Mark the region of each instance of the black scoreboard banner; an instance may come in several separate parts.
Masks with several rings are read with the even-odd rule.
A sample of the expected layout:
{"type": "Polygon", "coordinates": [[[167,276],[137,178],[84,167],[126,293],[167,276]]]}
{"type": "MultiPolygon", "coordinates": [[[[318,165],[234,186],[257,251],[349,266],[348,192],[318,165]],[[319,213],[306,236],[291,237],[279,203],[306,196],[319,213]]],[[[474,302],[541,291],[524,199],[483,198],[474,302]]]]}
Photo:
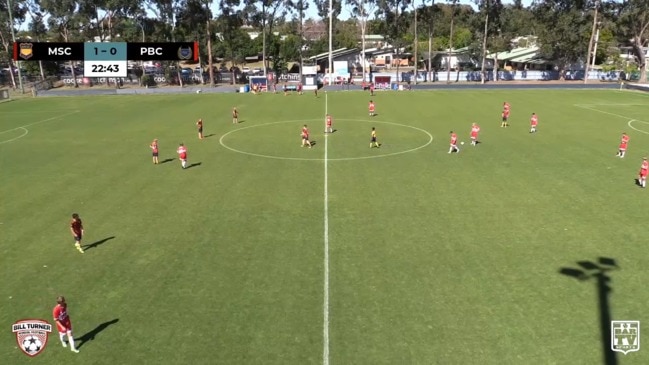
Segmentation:
{"type": "MultiPolygon", "coordinates": [[[[72,42],[74,43],[54,42],[17,42],[13,44],[13,59],[17,61],[82,61],[86,59],[94,59],[97,55],[85,55],[86,43],[72,42]]],[[[170,43],[126,43],[126,57],[125,61],[129,60],[134,61],[190,61],[197,62],[199,54],[198,42],[174,42],[170,43]]],[[[96,43],[98,46],[107,43],[96,43]]]]}

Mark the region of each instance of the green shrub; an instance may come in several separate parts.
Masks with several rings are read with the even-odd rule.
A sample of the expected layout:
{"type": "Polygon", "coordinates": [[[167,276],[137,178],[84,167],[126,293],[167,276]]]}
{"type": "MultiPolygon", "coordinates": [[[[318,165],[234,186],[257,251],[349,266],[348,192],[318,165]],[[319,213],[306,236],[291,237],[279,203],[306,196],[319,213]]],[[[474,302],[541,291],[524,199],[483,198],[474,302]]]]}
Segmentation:
{"type": "Polygon", "coordinates": [[[143,75],[141,79],[142,86],[147,86],[152,87],[150,86],[155,86],[156,83],[155,82],[153,76],[149,75],[143,75]]]}

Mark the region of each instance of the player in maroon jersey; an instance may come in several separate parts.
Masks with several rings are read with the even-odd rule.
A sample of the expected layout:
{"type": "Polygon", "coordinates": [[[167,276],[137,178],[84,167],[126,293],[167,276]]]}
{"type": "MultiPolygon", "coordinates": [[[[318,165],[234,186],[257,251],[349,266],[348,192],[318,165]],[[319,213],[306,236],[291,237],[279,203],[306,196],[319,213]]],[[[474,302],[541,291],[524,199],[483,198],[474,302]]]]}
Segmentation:
{"type": "Polygon", "coordinates": [[[84,253],[82,246],[81,248],[81,243],[84,232],[84,228],[81,220],[78,213],[72,214],[72,219],[70,223],[70,229],[75,241],[75,247],[79,252],[84,253]]]}
{"type": "Polygon", "coordinates": [[[309,131],[306,124],[305,124],[302,129],[301,134],[302,142],[301,147],[307,146],[311,149],[312,145],[309,139],[309,131]]]}
{"type": "Polygon", "coordinates": [[[203,120],[201,119],[199,119],[196,124],[198,131],[198,137],[199,139],[203,139],[203,120]]]}

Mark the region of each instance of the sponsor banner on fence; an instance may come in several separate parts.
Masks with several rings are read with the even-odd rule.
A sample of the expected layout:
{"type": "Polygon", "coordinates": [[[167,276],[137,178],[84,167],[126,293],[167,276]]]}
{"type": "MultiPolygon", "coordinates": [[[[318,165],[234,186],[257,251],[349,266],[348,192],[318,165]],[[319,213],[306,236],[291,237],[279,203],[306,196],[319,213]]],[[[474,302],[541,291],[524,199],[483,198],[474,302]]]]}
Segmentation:
{"type": "Polygon", "coordinates": [[[301,81],[299,73],[291,73],[289,74],[284,74],[280,75],[277,79],[277,81],[281,83],[286,82],[294,82],[298,83],[301,81]]]}
{"type": "Polygon", "coordinates": [[[379,90],[390,90],[391,78],[391,76],[381,76],[375,75],[374,78],[374,84],[376,89],[379,90]]]}
{"type": "MultiPolygon", "coordinates": [[[[77,84],[104,84],[108,82],[113,84],[117,82],[135,84],[139,83],[137,78],[96,78],[80,77],[76,77],[77,84]]],[[[70,85],[74,84],[74,78],[69,76],[59,78],[65,85],[70,85]]],[[[165,83],[166,81],[165,76],[156,76],[153,80],[157,83],[165,83]]]]}

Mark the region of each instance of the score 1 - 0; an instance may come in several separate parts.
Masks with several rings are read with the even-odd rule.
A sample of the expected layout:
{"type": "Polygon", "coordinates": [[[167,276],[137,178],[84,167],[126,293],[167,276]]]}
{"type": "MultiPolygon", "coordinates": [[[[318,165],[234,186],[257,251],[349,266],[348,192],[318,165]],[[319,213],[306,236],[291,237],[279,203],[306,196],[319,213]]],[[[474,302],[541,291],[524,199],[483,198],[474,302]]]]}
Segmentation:
{"type": "Polygon", "coordinates": [[[110,77],[123,78],[127,77],[127,70],[128,66],[127,57],[127,43],[108,42],[106,43],[84,43],[84,77],[110,77]]]}

